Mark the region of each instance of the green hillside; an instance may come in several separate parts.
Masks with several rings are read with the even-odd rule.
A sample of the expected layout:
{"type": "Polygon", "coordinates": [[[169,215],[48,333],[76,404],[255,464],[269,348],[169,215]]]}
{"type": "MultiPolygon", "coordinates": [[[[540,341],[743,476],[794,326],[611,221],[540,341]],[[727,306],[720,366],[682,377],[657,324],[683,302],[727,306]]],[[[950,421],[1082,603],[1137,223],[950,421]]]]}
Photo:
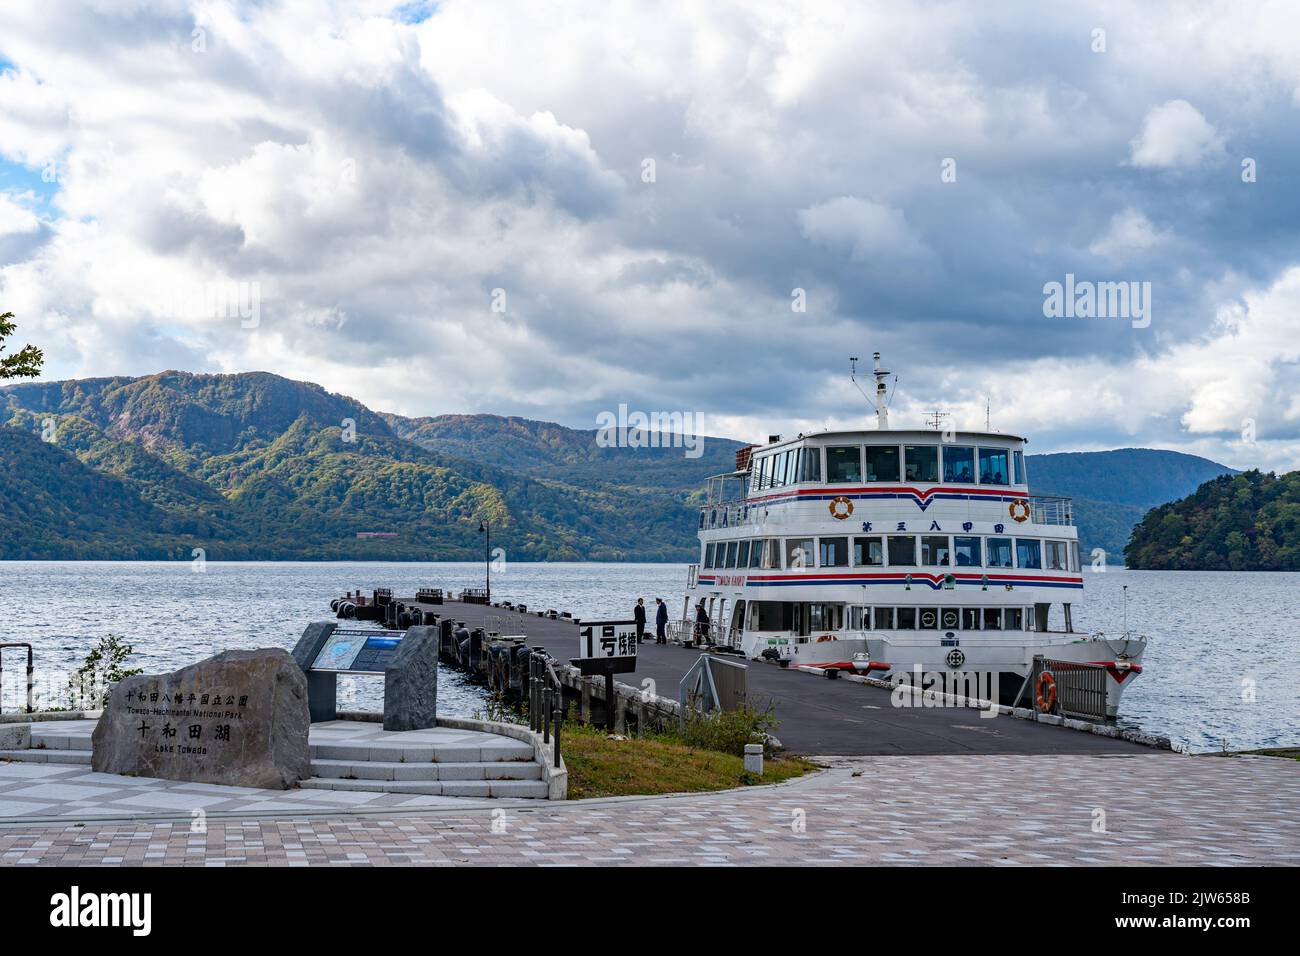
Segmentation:
{"type": "Polygon", "coordinates": [[[1064,453],[1027,456],[1027,466],[1030,488],[1034,494],[1072,496],[1076,524],[1079,530],[1081,551],[1085,557],[1098,547],[1106,551],[1110,562],[1121,556],[1132,530],[1150,508],[1188,494],[1209,479],[1234,472],[1223,465],[1197,456],[1163,450],[1126,448],[1107,451],[1064,453]]]}
{"type": "Polygon", "coordinates": [[[1185,498],[1152,509],[1135,529],[1125,554],[1130,567],[1145,569],[1300,571],[1300,471],[1277,476],[1254,470],[1212,479],[1185,498]]]}
{"type": "MultiPolygon", "coordinates": [[[[687,459],[695,471],[645,482],[635,467],[610,469],[608,479],[579,485],[566,480],[568,471],[538,467],[536,477],[492,463],[466,460],[436,449],[471,447],[431,441],[432,448],[400,436],[388,421],[350,399],[264,373],[228,376],[168,372],[143,378],[21,384],[0,390],[0,420],[7,420],[6,441],[41,454],[42,467],[34,472],[7,468],[0,480],[0,494],[8,503],[1,558],[74,557],[188,557],[192,548],[203,547],[211,559],[345,559],[442,560],[477,559],[484,553],[479,518],[491,520],[494,544],[518,560],[678,560],[695,554],[694,514],[686,500],[713,462],[687,459]],[[89,540],[77,528],[66,534],[56,518],[23,525],[23,503],[37,474],[51,490],[98,475],[108,482],[100,504],[83,505],[82,512],[136,516],[125,523],[106,516],[89,540]],[[56,425],[52,444],[35,438],[47,418],[56,425]],[[358,538],[358,533],[378,532],[396,537],[358,538]]],[[[654,471],[656,458],[671,455],[684,461],[680,448],[636,451],[638,465],[654,471]]],[[[571,456],[583,440],[595,444],[592,434],[565,430],[571,456]]],[[[408,435],[420,426],[399,421],[408,435]]]]}
{"type": "MultiPolygon", "coordinates": [[[[598,445],[595,432],[514,417],[454,415],[412,419],[374,412],[352,399],[266,373],[207,376],[169,370],[154,376],[23,383],[0,388],[0,431],[6,451],[0,473],[4,525],[0,532],[0,558],[186,558],[199,547],[213,560],[277,559],[477,560],[484,554],[479,518],[491,519],[494,544],[517,560],[690,560],[696,553],[696,513],[705,477],[732,469],[739,442],[706,437],[700,457],[688,457],[681,447],[609,448],[598,445]],[[47,419],[55,426],[53,443],[38,438],[47,419]]],[[[1072,495],[1085,554],[1097,546],[1117,555],[1146,508],[1185,494],[1226,468],[1193,456],[1139,449],[1029,457],[1029,475],[1034,493],[1072,495]]]]}

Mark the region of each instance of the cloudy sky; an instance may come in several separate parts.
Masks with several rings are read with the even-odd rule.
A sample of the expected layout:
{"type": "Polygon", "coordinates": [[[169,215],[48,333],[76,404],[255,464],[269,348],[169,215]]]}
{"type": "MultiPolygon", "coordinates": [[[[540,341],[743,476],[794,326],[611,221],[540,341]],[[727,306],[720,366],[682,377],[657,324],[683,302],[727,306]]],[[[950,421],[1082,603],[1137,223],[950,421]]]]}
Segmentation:
{"type": "Polygon", "coordinates": [[[806,2],[615,3],[153,0],[6,0],[0,7],[0,309],[16,312],[22,337],[46,348],[48,379],[186,370],[280,372],[403,414],[490,411],[593,427],[601,409],[701,412],[709,433],[754,439],[771,432],[864,422],[871,412],[848,380],[849,356],[881,351],[898,376],[891,421],[918,425],[926,408],[946,408],[961,426],[982,426],[988,400],[994,428],[1030,435],[1034,451],[1150,446],[1197,452],[1238,467],[1300,468],[1300,8],[1278,3],[806,2]],[[1043,287],[1071,275],[1080,283],[1150,282],[1149,325],[1122,317],[1047,317],[1043,287]]]}

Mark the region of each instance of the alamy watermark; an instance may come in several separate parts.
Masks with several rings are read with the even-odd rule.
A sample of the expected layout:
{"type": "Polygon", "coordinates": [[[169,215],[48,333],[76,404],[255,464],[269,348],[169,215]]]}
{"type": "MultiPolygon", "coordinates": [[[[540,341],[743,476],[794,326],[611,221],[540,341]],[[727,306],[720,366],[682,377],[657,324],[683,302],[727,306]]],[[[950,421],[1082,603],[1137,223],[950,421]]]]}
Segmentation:
{"type": "Polygon", "coordinates": [[[217,281],[181,285],[164,289],[155,297],[152,304],[156,315],[176,319],[201,319],[212,318],[239,319],[241,329],[254,329],[260,326],[262,292],[260,281],[217,281]]]}
{"type": "Polygon", "coordinates": [[[1151,281],[1121,281],[1093,282],[1088,280],[1076,281],[1074,273],[1067,273],[1064,282],[1050,281],[1043,285],[1043,315],[1049,318],[1113,318],[1130,319],[1133,328],[1147,328],[1151,322],[1151,281]]]}
{"type": "Polygon", "coordinates": [[[603,411],[596,416],[597,429],[596,444],[603,448],[655,448],[666,447],[683,448],[687,459],[699,459],[703,453],[704,437],[702,433],[703,415],[698,412],[655,412],[629,411],[627,404],[619,404],[617,412],[603,411]]]}

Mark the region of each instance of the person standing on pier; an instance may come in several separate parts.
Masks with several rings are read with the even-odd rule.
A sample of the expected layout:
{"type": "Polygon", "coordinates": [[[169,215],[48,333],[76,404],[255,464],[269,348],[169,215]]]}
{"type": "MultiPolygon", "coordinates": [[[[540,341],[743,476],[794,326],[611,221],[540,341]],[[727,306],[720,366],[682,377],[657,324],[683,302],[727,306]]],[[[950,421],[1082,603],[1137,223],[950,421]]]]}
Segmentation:
{"type": "Polygon", "coordinates": [[[657,606],[656,615],[656,644],[667,644],[666,631],[668,620],[668,614],[667,607],[662,598],[655,598],[657,606]]]}
{"type": "Polygon", "coordinates": [[[642,644],[646,622],[646,611],[643,598],[638,598],[634,611],[634,620],[636,628],[636,640],[638,645],[642,644]]]}
{"type": "Polygon", "coordinates": [[[704,601],[702,599],[697,602],[695,632],[695,637],[696,643],[702,646],[709,639],[709,631],[710,619],[704,605],[704,601]]]}

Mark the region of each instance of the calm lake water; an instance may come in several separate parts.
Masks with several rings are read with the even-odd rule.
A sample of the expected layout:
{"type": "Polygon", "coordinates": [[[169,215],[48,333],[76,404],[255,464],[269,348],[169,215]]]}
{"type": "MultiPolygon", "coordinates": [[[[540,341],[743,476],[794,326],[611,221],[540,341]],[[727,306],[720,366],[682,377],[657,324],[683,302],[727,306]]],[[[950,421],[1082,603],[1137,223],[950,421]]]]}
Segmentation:
{"type": "MultiPolygon", "coordinates": [[[[398,596],[428,585],[454,589],[483,585],[482,563],[207,563],[205,572],[194,573],[189,562],[0,562],[0,641],[26,641],[35,644],[38,692],[43,703],[55,702],[70,672],[103,634],[121,634],[136,648],[132,664],[152,673],[191,663],[219,649],[293,646],[307,622],[329,618],[328,601],[346,590],[390,586],[398,596]]],[[[1122,722],[1164,735],[1195,751],[1300,745],[1300,647],[1295,622],[1300,619],[1300,573],[1144,572],[1112,569],[1086,576],[1086,601],[1075,611],[1075,627],[1118,635],[1123,629],[1126,584],[1129,628],[1151,636],[1144,671],[1124,696],[1122,722]]],[[[674,616],[681,611],[686,567],[658,564],[512,563],[492,577],[494,596],[589,617],[627,616],[637,596],[664,598],[674,616]]],[[[483,693],[452,670],[440,673],[440,710],[449,715],[469,716],[483,709],[483,693]]],[[[24,693],[23,662],[17,650],[6,651],[0,706],[9,711],[21,706],[24,693]]],[[[340,681],[341,704],[378,710],[382,679],[354,678],[340,681]]]]}

